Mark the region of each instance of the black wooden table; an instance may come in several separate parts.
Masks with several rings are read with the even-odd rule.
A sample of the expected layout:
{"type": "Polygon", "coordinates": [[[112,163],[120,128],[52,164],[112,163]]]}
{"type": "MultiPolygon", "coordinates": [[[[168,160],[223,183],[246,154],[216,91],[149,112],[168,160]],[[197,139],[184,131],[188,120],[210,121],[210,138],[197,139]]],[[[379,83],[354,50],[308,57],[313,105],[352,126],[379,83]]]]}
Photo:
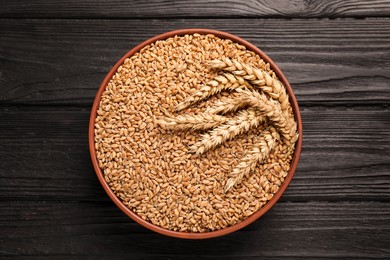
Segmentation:
{"type": "Polygon", "coordinates": [[[296,0],[292,1],[238,0],[149,1],[91,0],[69,1],[51,0],[0,0],[0,259],[118,259],[199,259],[235,259],[265,257],[273,259],[286,258],[390,258],[390,1],[296,0]],[[303,119],[304,137],[302,156],[296,175],[280,201],[263,217],[248,227],[233,234],[211,240],[195,241],[174,239],[148,231],[125,216],[109,199],[98,182],[90,161],[87,136],[89,114],[94,96],[104,76],[123,54],[142,41],[166,31],[190,27],[219,29],[238,35],[262,49],[279,65],[291,83],[300,104],[303,119]]]}

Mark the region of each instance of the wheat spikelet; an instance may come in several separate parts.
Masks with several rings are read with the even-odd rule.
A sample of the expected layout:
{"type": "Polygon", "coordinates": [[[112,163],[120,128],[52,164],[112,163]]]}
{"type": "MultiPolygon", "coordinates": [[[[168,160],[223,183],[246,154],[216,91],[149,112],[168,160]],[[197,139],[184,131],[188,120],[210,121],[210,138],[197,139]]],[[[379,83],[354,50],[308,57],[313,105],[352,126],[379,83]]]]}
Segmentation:
{"type": "Polygon", "coordinates": [[[211,113],[200,113],[202,114],[190,115],[179,115],[175,117],[165,117],[157,121],[160,126],[166,129],[175,130],[186,130],[190,129],[195,130],[204,130],[212,128],[220,125],[228,121],[228,118],[224,116],[209,114],[211,113]]]}
{"type": "Polygon", "coordinates": [[[203,86],[197,91],[192,95],[187,98],[176,106],[176,111],[180,111],[184,109],[197,102],[201,101],[210,97],[224,90],[234,90],[238,88],[248,87],[251,85],[242,78],[238,78],[233,75],[225,73],[226,74],[219,75],[215,77],[205,85],[203,86]]]}
{"type": "Polygon", "coordinates": [[[228,71],[237,76],[239,76],[255,85],[259,86],[262,90],[268,94],[273,98],[279,101],[283,110],[287,110],[290,105],[288,97],[285,88],[281,82],[277,79],[269,75],[266,71],[256,68],[244,63],[240,62],[236,60],[231,60],[228,58],[224,58],[220,60],[214,60],[209,62],[210,67],[225,70],[223,71],[228,71]]]}
{"type": "Polygon", "coordinates": [[[250,129],[259,125],[264,119],[258,112],[256,109],[249,109],[238,112],[238,115],[233,118],[228,120],[227,122],[212,130],[208,133],[203,135],[200,141],[194,144],[190,149],[197,154],[202,154],[206,151],[215,147],[221,144],[225,141],[230,139],[242,133],[246,132],[250,129]]]}
{"type": "Polygon", "coordinates": [[[265,161],[268,157],[270,153],[274,148],[276,146],[276,142],[280,137],[278,133],[275,128],[271,126],[264,130],[261,135],[258,139],[258,141],[250,151],[248,151],[229,175],[229,177],[225,186],[225,193],[234,186],[242,182],[242,179],[250,174],[255,168],[257,164],[265,161]]]}

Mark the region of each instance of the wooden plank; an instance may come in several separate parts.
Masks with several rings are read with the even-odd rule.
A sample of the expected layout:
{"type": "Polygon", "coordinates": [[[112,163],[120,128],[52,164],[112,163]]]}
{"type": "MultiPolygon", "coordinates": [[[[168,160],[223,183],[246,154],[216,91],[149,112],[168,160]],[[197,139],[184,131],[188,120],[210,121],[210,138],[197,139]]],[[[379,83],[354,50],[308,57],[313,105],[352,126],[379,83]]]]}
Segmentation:
{"type": "MultiPolygon", "coordinates": [[[[390,109],[380,107],[340,107],[334,108],[312,107],[302,109],[304,135],[303,149],[297,173],[283,197],[284,201],[324,200],[328,201],[351,200],[361,200],[390,201],[390,175],[390,109]]],[[[25,107],[15,108],[8,107],[0,109],[0,159],[0,200],[14,199],[19,200],[70,200],[95,201],[108,200],[96,178],[89,157],[87,134],[89,111],[82,108],[32,107],[27,110],[25,107]]]]}
{"type": "Polygon", "coordinates": [[[190,17],[247,17],[290,18],[357,17],[369,17],[388,16],[390,13],[390,2],[385,0],[351,0],[347,1],[337,0],[322,1],[318,0],[273,1],[265,0],[249,0],[244,2],[237,0],[219,0],[209,1],[205,0],[187,1],[174,0],[172,1],[154,0],[150,1],[126,1],[118,0],[106,1],[102,0],[64,1],[54,0],[56,1],[40,0],[31,1],[19,0],[9,1],[3,1],[0,11],[0,17],[5,18],[120,18],[174,18],[181,17],[185,18],[190,17]]]}
{"type": "Polygon", "coordinates": [[[388,72],[390,71],[390,19],[360,20],[273,20],[223,19],[219,20],[199,19],[196,20],[25,20],[0,20],[0,102],[4,104],[51,104],[90,105],[99,86],[105,75],[118,59],[134,46],[150,37],[163,32],[178,28],[201,27],[224,30],[238,35],[258,46],[276,61],[292,84],[301,105],[322,104],[331,105],[348,104],[390,104],[390,80],[388,72]]]}
{"type": "Polygon", "coordinates": [[[356,259],[389,258],[390,252],[388,245],[390,241],[390,210],[389,203],[371,202],[340,202],[278,203],[263,217],[246,228],[233,234],[211,240],[195,241],[174,239],[151,232],[132,221],[111,203],[83,203],[71,202],[67,203],[49,202],[1,201],[0,206],[0,254],[4,257],[15,257],[19,255],[29,257],[87,257],[94,259],[116,258],[125,255],[140,259],[154,259],[159,258],[180,259],[189,256],[196,260],[202,257],[213,259],[239,259],[245,257],[297,258],[301,257],[320,258],[352,258],[356,259]]]}

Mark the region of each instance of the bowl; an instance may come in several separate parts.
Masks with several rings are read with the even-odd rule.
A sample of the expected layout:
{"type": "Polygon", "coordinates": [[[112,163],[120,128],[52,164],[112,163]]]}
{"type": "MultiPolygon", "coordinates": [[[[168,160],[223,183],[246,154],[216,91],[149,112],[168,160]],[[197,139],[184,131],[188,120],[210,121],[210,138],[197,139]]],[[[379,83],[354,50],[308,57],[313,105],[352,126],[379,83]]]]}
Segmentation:
{"type": "Polygon", "coordinates": [[[217,237],[231,233],[247,226],[265,214],[277,202],[284,192],[291,181],[296,170],[300,156],[302,145],[302,125],[300,111],[296,98],[290,85],[286,78],[276,64],[262,51],[252,44],[241,38],[226,32],[207,29],[182,29],[164,33],[151,38],[136,46],[123,56],[114,66],[105,77],[99,88],[94,101],[91,112],[89,126],[89,145],[90,153],[94,169],[99,180],[103,188],[114,203],[128,216],[136,222],[149,229],[161,234],[173,237],[187,239],[203,239],[217,237]],[[119,198],[114,193],[108,184],[105,180],[104,175],[98,164],[97,155],[95,148],[94,133],[95,121],[99,104],[102,94],[110,80],[117,70],[119,66],[123,64],[126,59],[132,56],[144,47],[154,42],[176,36],[181,36],[187,34],[196,34],[212,34],[223,39],[229,39],[234,42],[242,45],[257,54],[266,62],[270,64],[271,68],[286,88],[297,124],[299,137],[296,143],[295,149],[288,174],[278,191],[275,194],[267,203],[252,215],[244,220],[238,223],[220,230],[201,233],[194,233],[169,230],[153,224],[143,219],[123,204],[119,198]]]}

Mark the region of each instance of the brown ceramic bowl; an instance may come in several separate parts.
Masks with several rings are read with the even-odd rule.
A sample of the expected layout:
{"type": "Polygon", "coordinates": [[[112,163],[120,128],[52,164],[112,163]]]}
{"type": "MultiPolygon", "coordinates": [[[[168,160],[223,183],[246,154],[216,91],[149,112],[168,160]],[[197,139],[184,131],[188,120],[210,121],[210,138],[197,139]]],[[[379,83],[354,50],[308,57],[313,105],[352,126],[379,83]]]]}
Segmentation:
{"type": "Polygon", "coordinates": [[[96,95],[93,105],[90,117],[89,130],[89,145],[90,153],[93,165],[98,178],[101,184],[109,196],[118,207],[127,215],[135,221],[145,227],[156,232],[173,237],[189,239],[202,239],[216,237],[231,233],[240,229],[250,224],[259,218],[264,214],[277,202],[288,186],[296,170],[300,156],[302,144],[302,125],[300,112],[296,98],[290,85],[286,78],[278,67],[268,56],[255,46],[248,42],[238,37],[228,33],[214,30],[204,29],[183,29],[169,32],[153,37],[136,46],[122,57],[109,72],[104,79],[96,95]],[[290,169],[288,174],[278,191],[268,203],[248,218],[232,226],[216,231],[201,233],[194,233],[173,231],[155,225],[149,222],[144,220],[124,205],[118,197],[114,193],[106,182],[103,173],[99,167],[94,142],[94,128],[97,111],[102,94],[110,80],[117,70],[119,66],[123,64],[125,59],[130,57],[147,45],[159,40],[164,40],[176,35],[195,34],[193,33],[206,34],[213,34],[218,37],[231,40],[242,45],[259,55],[264,61],[269,63],[271,67],[286,88],[289,95],[295,118],[298,125],[298,131],[300,136],[297,142],[290,169]]]}

